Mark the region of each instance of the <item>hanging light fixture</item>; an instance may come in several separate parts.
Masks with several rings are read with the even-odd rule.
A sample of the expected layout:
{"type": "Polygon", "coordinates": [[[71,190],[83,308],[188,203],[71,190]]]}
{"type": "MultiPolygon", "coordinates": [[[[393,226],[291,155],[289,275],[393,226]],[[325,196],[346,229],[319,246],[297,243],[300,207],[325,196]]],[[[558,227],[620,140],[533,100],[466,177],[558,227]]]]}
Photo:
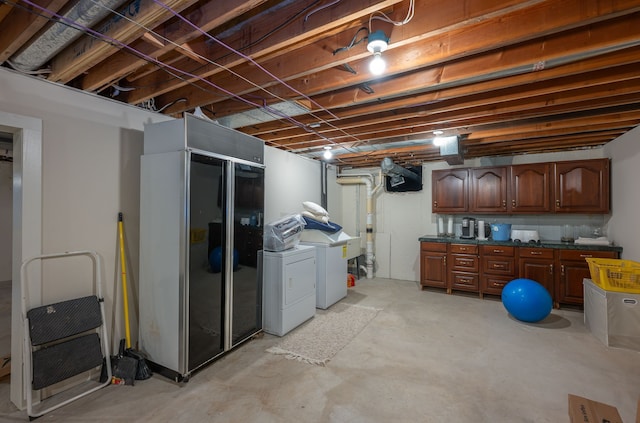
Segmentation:
{"type": "Polygon", "coordinates": [[[327,160],[331,159],[333,156],[333,154],[331,150],[333,148],[330,146],[325,146],[324,149],[323,157],[327,160]]]}
{"type": "Polygon", "coordinates": [[[386,68],[386,64],[384,60],[381,56],[381,53],[385,51],[388,47],[389,38],[386,35],[383,30],[377,30],[369,34],[367,48],[374,56],[369,65],[369,68],[372,74],[377,76],[382,74],[386,68]]]}

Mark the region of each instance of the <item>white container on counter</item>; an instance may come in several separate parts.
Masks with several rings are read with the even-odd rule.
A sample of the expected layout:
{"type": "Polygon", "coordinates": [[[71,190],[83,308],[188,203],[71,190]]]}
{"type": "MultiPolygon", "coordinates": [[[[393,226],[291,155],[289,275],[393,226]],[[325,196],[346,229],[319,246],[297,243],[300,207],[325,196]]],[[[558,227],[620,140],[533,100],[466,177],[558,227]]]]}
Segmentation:
{"type": "Polygon", "coordinates": [[[485,223],[483,220],[479,220],[481,221],[478,221],[478,239],[482,240],[486,239],[485,228],[485,223]]]}

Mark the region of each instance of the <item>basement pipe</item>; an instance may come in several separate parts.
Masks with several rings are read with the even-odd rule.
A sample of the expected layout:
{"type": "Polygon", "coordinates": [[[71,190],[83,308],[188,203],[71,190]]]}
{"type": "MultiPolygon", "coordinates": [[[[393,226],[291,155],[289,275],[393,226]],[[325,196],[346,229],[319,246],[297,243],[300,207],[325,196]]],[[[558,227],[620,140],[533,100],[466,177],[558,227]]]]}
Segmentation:
{"type": "Polygon", "coordinates": [[[366,261],[366,275],[367,279],[373,279],[374,249],[373,218],[373,201],[375,196],[381,187],[383,179],[381,174],[379,184],[373,188],[373,184],[375,180],[374,176],[370,174],[351,174],[353,175],[344,176],[338,175],[336,182],[342,185],[353,185],[364,184],[367,189],[367,199],[366,210],[367,214],[366,221],[366,253],[365,257],[366,261]]]}
{"type": "MultiPolygon", "coordinates": [[[[57,22],[52,25],[44,32],[28,45],[16,53],[9,61],[12,67],[19,71],[32,71],[41,67],[59,52],[85,33],[64,23],[57,22]]],[[[91,27],[109,15],[112,9],[116,8],[123,4],[125,0],[81,0],[71,8],[63,16],[83,27],[91,27]]]]}
{"type": "Polygon", "coordinates": [[[383,173],[390,176],[402,177],[406,177],[414,181],[414,182],[421,183],[421,178],[417,174],[394,163],[392,159],[386,156],[381,163],[381,168],[383,173]]]}

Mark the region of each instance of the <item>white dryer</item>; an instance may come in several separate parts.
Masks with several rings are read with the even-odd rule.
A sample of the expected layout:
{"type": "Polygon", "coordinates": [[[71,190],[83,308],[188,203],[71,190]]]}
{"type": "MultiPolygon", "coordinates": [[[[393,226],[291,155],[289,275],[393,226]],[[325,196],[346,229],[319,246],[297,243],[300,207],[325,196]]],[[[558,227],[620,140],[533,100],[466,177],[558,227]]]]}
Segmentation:
{"type": "Polygon", "coordinates": [[[264,314],[263,331],[274,335],[282,336],[315,315],[316,303],[316,247],[299,245],[288,250],[276,252],[270,251],[263,251],[264,314]]]}

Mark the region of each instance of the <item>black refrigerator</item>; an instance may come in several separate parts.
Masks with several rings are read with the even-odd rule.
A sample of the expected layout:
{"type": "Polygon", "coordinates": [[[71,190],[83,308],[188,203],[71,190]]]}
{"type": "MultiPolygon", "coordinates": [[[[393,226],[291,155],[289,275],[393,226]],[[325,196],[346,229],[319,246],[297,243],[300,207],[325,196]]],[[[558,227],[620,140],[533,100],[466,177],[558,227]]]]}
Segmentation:
{"type": "Polygon", "coordinates": [[[262,247],[264,206],[264,147],[261,140],[186,114],[183,119],[146,125],[144,137],[144,153],[141,159],[140,248],[140,299],[139,347],[157,371],[177,381],[188,380],[192,373],[256,334],[262,330],[262,282],[258,264],[258,252],[262,247]]]}

